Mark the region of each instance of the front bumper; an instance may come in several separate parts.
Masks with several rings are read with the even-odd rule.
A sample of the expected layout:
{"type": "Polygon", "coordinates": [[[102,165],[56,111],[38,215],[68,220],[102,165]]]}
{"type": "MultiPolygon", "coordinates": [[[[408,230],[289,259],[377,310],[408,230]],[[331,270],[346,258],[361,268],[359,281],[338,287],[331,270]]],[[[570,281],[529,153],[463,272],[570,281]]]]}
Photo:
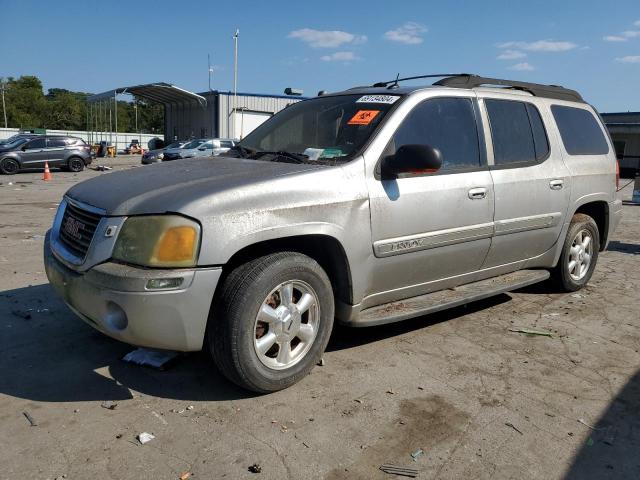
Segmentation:
{"type": "Polygon", "coordinates": [[[202,349],[209,312],[214,292],[222,271],[220,268],[173,269],[167,270],[145,269],[112,263],[104,263],[93,267],[85,272],[78,272],[69,268],[57,259],[50,246],[50,232],[47,232],[44,244],[44,260],[47,277],[55,290],[81,319],[106,335],[130,344],[147,347],[180,351],[197,351],[202,349]],[[146,290],[148,279],[183,277],[183,283],[178,289],[156,290],[146,290]]]}

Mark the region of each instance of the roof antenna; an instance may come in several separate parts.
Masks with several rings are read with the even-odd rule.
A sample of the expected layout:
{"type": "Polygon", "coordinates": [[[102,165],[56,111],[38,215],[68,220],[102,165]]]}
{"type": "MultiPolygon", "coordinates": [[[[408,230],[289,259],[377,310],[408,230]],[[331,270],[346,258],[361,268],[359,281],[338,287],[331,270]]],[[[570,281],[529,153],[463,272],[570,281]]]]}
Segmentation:
{"type": "Polygon", "coordinates": [[[399,77],[400,73],[398,73],[396,79],[394,83],[387,87],[389,89],[395,89],[399,88],[399,83],[398,85],[399,77]]]}

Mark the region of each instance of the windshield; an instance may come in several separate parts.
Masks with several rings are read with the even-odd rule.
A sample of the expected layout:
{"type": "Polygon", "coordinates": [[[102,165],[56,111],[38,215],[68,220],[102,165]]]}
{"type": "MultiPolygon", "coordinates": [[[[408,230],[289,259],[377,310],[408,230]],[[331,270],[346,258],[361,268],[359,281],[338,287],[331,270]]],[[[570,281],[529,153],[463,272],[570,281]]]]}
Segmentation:
{"type": "Polygon", "coordinates": [[[22,144],[27,142],[30,138],[19,137],[21,138],[12,139],[8,139],[7,138],[6,143],[1,144],[6,148],[11,148],[16,147],[22,144]]]}
{"type": "Polygon", "coordinates": [[[344,160],[360,151],[395,102],[402,97],[395,95],[341,95],[339,96],[320,97],[292,104],[258,127],[240,142],[241,147],[251,151],[264,152],[290,153],[304,156],[311,160],[322,160],[327,159],[344,160]]]}
{"type": "Polygon", "coordinates": [[[180,148],[182,142],[175,142],[170,144],[166,147],[165,147],[166,149],[175,148],[180,148]]]}
{"type": "Polygon", "coordinates": [[[201,139],[199,140],[194,140],[188,143],[181,148],[185,149],[192,149],[196,148],[206,141],[201,139]]]}

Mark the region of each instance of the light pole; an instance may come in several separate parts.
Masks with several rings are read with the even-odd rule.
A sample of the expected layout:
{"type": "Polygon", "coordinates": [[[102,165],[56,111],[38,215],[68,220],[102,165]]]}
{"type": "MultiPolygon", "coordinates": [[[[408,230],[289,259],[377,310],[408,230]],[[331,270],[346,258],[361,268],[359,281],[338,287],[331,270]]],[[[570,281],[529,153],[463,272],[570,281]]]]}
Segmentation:
{"type": "Polygon", "coordinates": [[[213,71],[213,69],[210,60],[210,54],[208,54],[208,82],[209,92],[211,92],[211,82],[213,71]]]}
{"type": "Polygon", "coordinates": [[[138,131],[138,107],[137,102],[138,101],[134,100],[134,104],[135,120],[135,128],[136,134],[138,131]]]}
{"type": "Polygon", "coordinates": [[[233,117],[233,139],[238,138],[236,134],[236,119],[237,97],[237,78],[238,56],[238,43],[239,29],[236,29],[234,36],[233,35],[234,41],[234,96],[232,113],[233,117]]]}

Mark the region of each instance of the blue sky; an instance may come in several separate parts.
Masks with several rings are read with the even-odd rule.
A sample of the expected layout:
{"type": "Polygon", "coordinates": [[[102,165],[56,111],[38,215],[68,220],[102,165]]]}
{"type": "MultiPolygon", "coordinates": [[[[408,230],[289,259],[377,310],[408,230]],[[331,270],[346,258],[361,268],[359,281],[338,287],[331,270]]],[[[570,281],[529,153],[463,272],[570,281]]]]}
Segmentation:
{"type": "Polygon", "coordinates": [[[3,23],[0,50],[0,76],[39,75],[47,88],[56,87],[95,92],[122,86],[163,80],[194,91],[207,90],[207,53],[211,53],[214,66],[213,89],[230,90],[233,82],[233,31],[239,27],[239,91],[280,94],[286,86],[304,89],[306,95],[315,95],[319,89],[333,91],[401,76],[447,72],[470,72],[490,76],[564,85],[578,90],[601,111],[640,111],[640,4],[639,0],[471,1],[450,0],[428,1],[282,1],[188,2],[111,0],[107,2],[64,0],[52,1],[0,0],[3,23]]]}

